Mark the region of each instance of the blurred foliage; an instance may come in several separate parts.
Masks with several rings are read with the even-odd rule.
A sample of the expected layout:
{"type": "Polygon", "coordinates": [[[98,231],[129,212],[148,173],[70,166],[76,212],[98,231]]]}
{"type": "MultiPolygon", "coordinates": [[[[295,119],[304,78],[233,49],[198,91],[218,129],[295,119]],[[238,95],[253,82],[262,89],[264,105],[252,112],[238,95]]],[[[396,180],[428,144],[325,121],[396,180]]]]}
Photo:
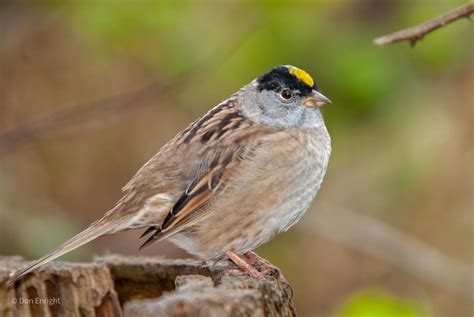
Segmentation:
{"type": "MultiPolygon", "coordinates": [[[[279,1],[243,2],[221,2],[217,12],[212,2],[190,1],[156,1],[131,4],[127,1],[119,1],[112,6],[107,2],[68,2],[62,9],[85,40],[90,41],[98,48],[112,51],[121,50],[139,59],[149,67],[174,74],[189,68],[206,56],[221,53],[234,38],[233,33],[252,27],[252,32],[239,51],[235,52],[233,58],[235,62],[227,75],[235,86],[247,82],[252,69],[263,71],[275,65],[293,63],[311,71],[322,84],[322,89],[335,97],[335,103],[351,105],[343,108],[339,107],[331,112],[330,118],[356,120],[379,111],[387,111],[387,105],[416,82],[423,79],[423,74],[414,72],[417,68],[433,72],[447,70],[453,71],[469,62],[472,51],[459,43],[468,43],[472,38],[472,32],[460,23],[454,24],[431,35],[416,47],[416,54],[407,53],[407,43],[378,50],[369,44],[371,39],[385,30],[393,30],[403,25],[416,24],[465,2],[456,0],[452,1],[435,1],[428,6],[422,1],[405,3],[399,11],[399,17],[386,26],[375,29],[366,21],[371,11],[381,5],[374,1],[364,1],[352,3],[348,1],[294,1],[290,7],[279,1]],[[331,13],[314,17],[317,10],[358,10],[365,14],[351,19],[345,12],[339,16],[331,13]],[[338,36],[327,36],[328,29],[338,36]],[[407,58],[412,58],[411,62],[406,63],[407,58]],[[333,90],[337,86],[337,95],[333,90]]],[[[397,7],[394,1],[385,1],[387,10],[397,7]]]]}
{"type": "Polygon", "coordinates": [[[338,313],[333,316],[338,317],[424,317],[428,316],[419,305],[409,300],[399,299],[389,295],[386,292],[365,290],[357,292],[347,299],[338,313]]]}
{"type": "MultiPolygon", "coordinates": [[[[21,254],[27,257],[40,256],[99,216],[120,197],[119,189],[156,150],[178,131],[215,104],[261,73],[278,64],[293,64],[306,70],[316,78],[321,89],[334,103],[323,110],[333,141],[333,154],[326,181],[308,217],[317,216],[318,200],[330,201],[377,217],[431,244],[451,256],[473,264],[472,243],[472,178],[472,95],[474,52],[472,23],[462,20],[434,32],[411,48],[407,42],[381,48],[371,45],[372,38],[427,20],[462,4],[465,0],[262,1],[52,1],[5,1],[0,6],[0,130],[27,125],[31,120],[52,112],[139,87],[152,81],[169,82],[188,71],[191,81],[179,82],[171,97],[166,94],[134,100],[133,110],[104,115],[101,119],[85,118],[74,126],[33,141],[24,149],[0,159],[0,225],[2,254],[21,254]]],[[[424,308],[449,316],[471,315],[472,308],[463,301],[447,296],[396,270],[324,239],[313,241],[296,228],[260,249],[263,255],[282,268],[295,289],[298,310],[305,316],[326,316],[335,311],[338,317],[427,316],[424,308]],[[383,291],[365,290],[374,284],[383,291]]],[[[108,250],[136,254],[136,235],[116,236],[88,248],[97,252],[108,250]]],[[[179,251],[161,245],[152,252],[182,255],[179,251]]]]}

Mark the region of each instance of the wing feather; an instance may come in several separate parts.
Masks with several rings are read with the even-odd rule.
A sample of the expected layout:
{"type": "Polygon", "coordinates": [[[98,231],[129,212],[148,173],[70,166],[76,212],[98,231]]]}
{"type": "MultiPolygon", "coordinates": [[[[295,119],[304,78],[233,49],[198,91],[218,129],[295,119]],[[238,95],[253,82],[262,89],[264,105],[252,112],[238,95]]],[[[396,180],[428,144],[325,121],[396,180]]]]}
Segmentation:
{"type": "Polygon", "coordinates": [[[205,216],[210,208],[207,208],[232,179],[238,169],[238,165],[252,157],[252,153],[259,144],[262,136],[275,132],[274,128],[258,126],[240,114],[238,110],[224,105],[220,112],[211,109],[212,117],[205,116],[189,128],[186,133],[179,137],[184,141],[180,145],[185,147],[187,151],[194,151],[198,153],[194,158],[198,170],[187,188],[183,192],[164,219],[161,225],[148,228],[142,236],[152,235],[142,244],[141,249],[152,243],[163,239],[188,227],[205,216]],[[210,124],[219,117],[220,124],[210,124]]]}

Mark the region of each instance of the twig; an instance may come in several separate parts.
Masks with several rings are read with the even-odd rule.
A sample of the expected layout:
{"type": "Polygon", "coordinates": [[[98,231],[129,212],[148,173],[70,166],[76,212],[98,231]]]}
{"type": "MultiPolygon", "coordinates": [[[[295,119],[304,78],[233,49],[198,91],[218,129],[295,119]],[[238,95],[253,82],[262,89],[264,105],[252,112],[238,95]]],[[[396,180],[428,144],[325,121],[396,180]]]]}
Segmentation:
{"type": "Polygon", "coordinates": [[[444,254],[431,246],[396,228],[374,218],[330,204],[322,204],[316,217],[308,217],[300,223],[300,228],[311,234],[317,234],[345,246],[379,259],[396,267],[421,280],[450,291],[470,300],[473,299],[472,287],[474,279],[474,272],[471,267],[444,254]]]}
{"type": "Polygon", "coordinates": [[[461,18],[470,18],[470,15],[474,13],[474,2],[470,2],[470,3],[455,9],[438,17],[415,26],[396,32],[374,39],[373,43],[378,46],[382,46],[393,43],[406,40],[410,42],[411,46],[414,46],[418,40],[421,40],[425,36],[435,30],[461,18]]]}

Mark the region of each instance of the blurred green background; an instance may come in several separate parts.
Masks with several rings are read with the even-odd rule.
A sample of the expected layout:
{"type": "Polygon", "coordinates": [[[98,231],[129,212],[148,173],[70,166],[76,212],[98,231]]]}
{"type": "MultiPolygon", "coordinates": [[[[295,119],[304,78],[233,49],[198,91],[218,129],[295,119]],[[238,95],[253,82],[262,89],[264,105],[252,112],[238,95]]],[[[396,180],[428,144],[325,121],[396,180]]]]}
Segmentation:
{"type": "MultiPolygon", "coordinates": [[[[323,110],[333,142],[333,155],[323,188],[302,222],[257,251],[282,269],[295,291],[296,306],[301,316],[373,317],[386,316],[473,316],[474,147],[474,49],[473,24],[464,19],[434,32],[411,48],[407,42],[379,48],[371,43],[375,37],[422,22],[466,2],[453,0],[275,1],[7,1],[0,2],[0,255],[19,254],[27,258],[39,257],[98,218],[121,197],[120,187],[170,138],[211,107],[275,64],[293,64],[306,70],[316,78],[322,90],[334,103],[323,110]]],[[[90,261],[93,255],[110,252],[187,257],[182,251],[165,242],[137,253],[139,231],[99,239],[62,259],[90,261]]]]}

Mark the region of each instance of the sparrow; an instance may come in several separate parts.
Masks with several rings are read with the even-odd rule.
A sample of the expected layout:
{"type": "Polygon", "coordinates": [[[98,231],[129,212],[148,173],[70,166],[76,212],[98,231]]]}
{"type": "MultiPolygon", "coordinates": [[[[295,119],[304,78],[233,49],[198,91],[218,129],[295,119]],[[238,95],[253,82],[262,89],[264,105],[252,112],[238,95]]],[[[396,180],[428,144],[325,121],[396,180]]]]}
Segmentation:
{"type": "Polygon", "coordinates": [[[305,71],[290,64],[275,67],[252,81],[192,123],[168,142],[146,163],[138,171],[123,188],[123,197],[101,218],[54,250],[15,273],[8,281],[12,283],[40,266],[101,236],[132,229],[147,228],[140,238],[146,238],[140,249],[154,242],[168,239],[192,255],[204,260],[218,260],[227,258],[245,272],[254,277],[262,277],[261,273],[255,267],[256,262],[271,267],[270,263],[259,257],[251,251],[297,223],[310,205],[320,188],[327,169],[331,151],[331,140],[321,112],[321,107],[332,102],[320,92],[315,80],[305,71]]]}

